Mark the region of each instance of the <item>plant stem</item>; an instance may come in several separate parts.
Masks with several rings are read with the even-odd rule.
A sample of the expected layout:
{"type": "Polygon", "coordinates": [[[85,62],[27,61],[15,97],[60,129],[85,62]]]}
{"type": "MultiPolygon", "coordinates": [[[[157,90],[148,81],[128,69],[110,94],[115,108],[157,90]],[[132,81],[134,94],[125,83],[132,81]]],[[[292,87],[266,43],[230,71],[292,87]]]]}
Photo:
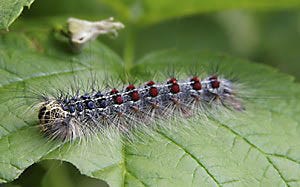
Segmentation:
{"type": "Polygon", "coordinates": [[[129,25],[128,27],[127,25],[127,34],[125,42],[123,58],[124,58],[124,63],[126,73],[127,72],[129,72],[133,65],[135,49],[135,34],[134,30],[133,25],[129,25]]]}

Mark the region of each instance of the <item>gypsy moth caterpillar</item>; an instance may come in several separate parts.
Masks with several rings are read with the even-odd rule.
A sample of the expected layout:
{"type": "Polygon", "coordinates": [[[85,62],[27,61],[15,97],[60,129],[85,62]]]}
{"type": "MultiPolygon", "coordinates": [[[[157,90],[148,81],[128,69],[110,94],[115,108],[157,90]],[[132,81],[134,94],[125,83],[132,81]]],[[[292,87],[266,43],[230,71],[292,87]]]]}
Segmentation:
{"type": "Polygon", "coordinates": [[[175,116],[184,118],[211,110],[213,107],[218,106],[235,110],[240,111],[244,110],[244,106],[236,94],[232,81],[216,75],[212,75],[201,79],[197,76],[193,76],[186,80],[177,80],[174,76],[165,82],[160,83],[156,83],[152,80],[137,87],[130,83],[126,88],[119,90],[115,88],[103,91],[92,88],[90,91],[84,92],[77,90],[72,94],[62,93],[58,96],[43,97],[44,101],[38,105],[40,105],[38,117],[42,131],[46,136],[52,139],[59,139],[65,141],[71,140],[101,131],[106,128],[114,128],[124,133],[130,133],[131,130],[142,126],[149,126],[159,119],[169,119],[175,116]]]}

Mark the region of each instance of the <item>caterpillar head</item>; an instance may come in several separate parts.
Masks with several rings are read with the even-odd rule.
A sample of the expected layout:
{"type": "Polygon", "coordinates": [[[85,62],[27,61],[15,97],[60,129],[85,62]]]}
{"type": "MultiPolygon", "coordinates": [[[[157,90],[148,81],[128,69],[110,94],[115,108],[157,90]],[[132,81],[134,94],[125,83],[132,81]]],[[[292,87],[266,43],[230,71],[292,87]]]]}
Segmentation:
{"type": "Polygon", "coordinates": [[[59,139],[65,141],[71,140],[74,139],[79,136],[79,132],[78,125],[74,125],[74,120],[68,113],[68,112],[63,110],[61,105],[56,101],[48,101],[43,103],[42,103],[40,107],[38,117],[40,122],[40,126],[43,133],[48,137],[52,139],[59,139]]]}

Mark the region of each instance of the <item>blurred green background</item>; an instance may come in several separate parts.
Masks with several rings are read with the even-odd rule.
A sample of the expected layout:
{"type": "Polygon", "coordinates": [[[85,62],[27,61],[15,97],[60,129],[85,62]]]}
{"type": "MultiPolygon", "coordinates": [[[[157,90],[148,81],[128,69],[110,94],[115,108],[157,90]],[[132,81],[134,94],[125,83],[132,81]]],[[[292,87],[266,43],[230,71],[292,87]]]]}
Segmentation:
{"type": "MultiPolygon", "coordinates": [[[[15,23],[10,27],[10,31],[15,32],[22,30],[30,29],[32,24],[49,24],[39,20],[48,20],[55,25],[63,24],[69,16],[94,20],[99,20],[112,16],[125,23],[126,29],[120,31],[119,38],[112,39],[102,35],[99,39],[119,54],[127,64],[133,63],[145,54],[155,51],[173,48],[187,50],[193,50],[210,51],[230,54],[230,55],[270,65],[296,77],[296,81],[300,81],[300,12],[298,6],[268,6],[268,4],[256,5],[249,3],[240,4],[233,1],[226,5],[212,1],[212,3],[199,1],[199,7],[188,6],[189,1],[181,1],[177,3],[173,1],[151,1],[129,0],[124,1],[112,0],[36,0],[29,10],[25,10],[15,23]]],[[[4,186],[44,186],[63,187],[74,186],[107,186],[103,182],[80,175],[76,169],[69,164],[57,161],[47,161],[34,165],[26,170],[18,180],[4,186]]]]}
{"type": "MultiPolygon", "coordinates": [[[[68,17],[75,17],[96,20],[104,19],[112,16],[125,23],[127,29],[120,31],[119,37],[113,40],[103,35],[99,39],[110,47],[126,60],[135,61],[147,53],[158,50],[173,48],[181,49],[209,51],[225,53],[253,61],[268,64],[277,68],[296,77],[297,81],[300,81],[300,13],[299,8],[300,2],[293,6],[295,1],[277,1],[271,4],[269,0],[248,2],[231,0],[225,3],[221,1],[191,1],[193,0],[173,2],[167,1],[128,0],[124,1],[118,0],[89,0],[85,1],[75,0],[37,0],[32,5],[29,11],[25,10],[20,20],[29,22],[38,18],[49,18],[56,20],[60,23],[68,17]]],[[[12,30],[18,25],[18,22],[13,25],[12,30]]],[[[20,25],[24,27],[24,23],[20,25]]]]}

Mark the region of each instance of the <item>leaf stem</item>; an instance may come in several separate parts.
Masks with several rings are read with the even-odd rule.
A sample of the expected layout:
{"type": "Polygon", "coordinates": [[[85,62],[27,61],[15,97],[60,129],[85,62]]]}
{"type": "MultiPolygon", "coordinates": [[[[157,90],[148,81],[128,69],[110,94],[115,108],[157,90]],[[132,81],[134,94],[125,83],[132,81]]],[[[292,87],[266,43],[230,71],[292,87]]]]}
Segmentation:
{"type": "Polygon", "coordinates": [[[133,65],[134,58],[135,52],[135,29],[133,25],[129,25],[128,27],[127,25],[127,34],[125,42],[124,51],[123,55],[124,61],[125,71],[128,72],[129,72],[133,65]]]}

